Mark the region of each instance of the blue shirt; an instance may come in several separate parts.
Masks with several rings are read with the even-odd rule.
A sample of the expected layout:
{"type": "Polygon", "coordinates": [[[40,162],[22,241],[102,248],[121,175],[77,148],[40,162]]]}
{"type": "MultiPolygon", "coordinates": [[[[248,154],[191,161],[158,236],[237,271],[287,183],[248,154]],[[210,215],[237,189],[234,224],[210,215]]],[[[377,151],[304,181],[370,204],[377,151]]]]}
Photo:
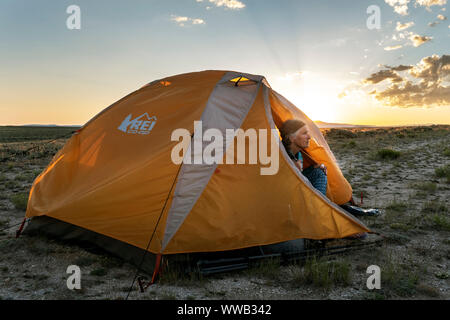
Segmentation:
{"type": "Polygon", "coordinates": [[[296,162],[300,160],[301,162],[301,167],[303,171],[303,157],[301,152],[298,152],[298,153],[294,155],[293,154],[289,152],[288,155],[289,153],[292,159],[292,155],[293,156],[293,160],[297,161],[296,162]]]}

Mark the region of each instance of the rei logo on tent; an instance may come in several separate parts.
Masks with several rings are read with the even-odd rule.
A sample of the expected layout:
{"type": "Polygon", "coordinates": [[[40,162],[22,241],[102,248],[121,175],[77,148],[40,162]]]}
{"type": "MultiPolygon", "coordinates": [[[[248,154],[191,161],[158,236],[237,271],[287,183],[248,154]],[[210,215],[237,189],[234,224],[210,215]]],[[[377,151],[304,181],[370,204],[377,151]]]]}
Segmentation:
{"type": "Polygon", "coordinates": [[[150,133],[156,123],[157,119],[156,116],[149,117],[148,113],[145,113],[131,120],[133,114],[130,114],[126,117],[118,128],[118,130],[131,134],[138,134],[145,135],[150,133]]]}

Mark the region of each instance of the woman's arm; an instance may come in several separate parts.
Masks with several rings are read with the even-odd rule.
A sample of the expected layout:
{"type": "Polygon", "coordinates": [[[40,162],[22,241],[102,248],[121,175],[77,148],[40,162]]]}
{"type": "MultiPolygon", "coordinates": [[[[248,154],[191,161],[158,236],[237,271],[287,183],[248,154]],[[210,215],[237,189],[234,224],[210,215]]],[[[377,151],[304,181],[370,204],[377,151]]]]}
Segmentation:
{"type": "Polygon", "coordinates": [[[315,168],[320,168],[325,174],[326,176],[327,172],[327,170],[326,165],[317,163],[305,150],[301,150],[302,155],[304,159],[304,167],[307,167],[312,166],[315,168]]]}

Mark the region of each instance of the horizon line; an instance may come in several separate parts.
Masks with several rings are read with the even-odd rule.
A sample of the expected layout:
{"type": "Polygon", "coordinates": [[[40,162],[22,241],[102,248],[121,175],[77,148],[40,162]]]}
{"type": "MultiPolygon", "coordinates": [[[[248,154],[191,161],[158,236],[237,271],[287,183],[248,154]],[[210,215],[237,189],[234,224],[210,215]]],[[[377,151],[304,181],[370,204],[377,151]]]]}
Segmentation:
{"type": "MultiPolygon", "coordinates": [[[[417,124],[419,123],[401,124],[386,125],[378,124],[356,124],[348,123],[330,122],[326,122],[319,120],[313,120],[313,122],[317,124],[320,129],[320,126],[316,123],[320,123],[324,125],[348,126],[357,127],[394,127],[417,126],[422,126],[445,125],[450,125],[450,123],[445,124],[433,123],[429,123],[417,124]]],[[[21,127],[82,127],[86,124],[81,125],[77,124],[43,124],[35,123],[33,124],[0,124],[0,126],[4,127],[8,126],[21,127]]]]}

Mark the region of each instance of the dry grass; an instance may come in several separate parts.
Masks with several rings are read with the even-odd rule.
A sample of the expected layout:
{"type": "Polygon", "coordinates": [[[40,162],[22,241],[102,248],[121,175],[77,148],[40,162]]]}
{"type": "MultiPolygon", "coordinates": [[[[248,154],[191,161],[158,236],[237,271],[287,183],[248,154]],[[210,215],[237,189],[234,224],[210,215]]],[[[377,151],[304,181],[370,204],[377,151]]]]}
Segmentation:
{"type": "MultiPolygon", "coordinates": [[[[132,293],[131,299],[281,299],[285,298],[310,299],[450,299],[450,290],[448,268],[450,256],[450,222],[449,203],[450,199],[449,156],[450,126],[326,130],[325,135],[345,175],[352,184],[355,200],[360,201],[360,193],[364,194],[364,206],[384,209],[383,215],[376,218],[361,218],[369,227],[385,237],[385,245],[375,250],[364,250],[329,259],[312,257],[303,265],[281,266],[279,261],[266,261],[245,271],[203,278],[194,272],[187,273],[174,265],[166,268],[158,284],[145,294],[132,293]],[[369,291],[365,286],[367,265],[379,265],[382,273],[382,290],[369,291]]],[[[92,253],[82,248],[43,238],[22,237],[14,239],[15,227],[0,232],[0,297],[15,299],[119,299],[125,296],[137,268],[106,254],[92,253]],[[77,292],[68,290],[64,285],[67,278],[66,267],[72,264],[79,265],[83,271],[82,290],[77,292]]],[[[39,145],[70,132],[74,128],[42,129],[0,127],[0,229],[20,223],[23,218],[31,183],[67,140],[62,139],[43,145],[39,145]]]]}
{"type": "Polygon", "coordinates": [[[303,268],[299,269],[296,273],[294,280],[295,283],[300,286],[306,285],[310,285],[327,290],[334,286],[341,287],[349,286],[351,283],[351,266],[349,262],[343,259],[331,261],[324,258],[318,258],[315,255],[307,260],[303,268]]]}

